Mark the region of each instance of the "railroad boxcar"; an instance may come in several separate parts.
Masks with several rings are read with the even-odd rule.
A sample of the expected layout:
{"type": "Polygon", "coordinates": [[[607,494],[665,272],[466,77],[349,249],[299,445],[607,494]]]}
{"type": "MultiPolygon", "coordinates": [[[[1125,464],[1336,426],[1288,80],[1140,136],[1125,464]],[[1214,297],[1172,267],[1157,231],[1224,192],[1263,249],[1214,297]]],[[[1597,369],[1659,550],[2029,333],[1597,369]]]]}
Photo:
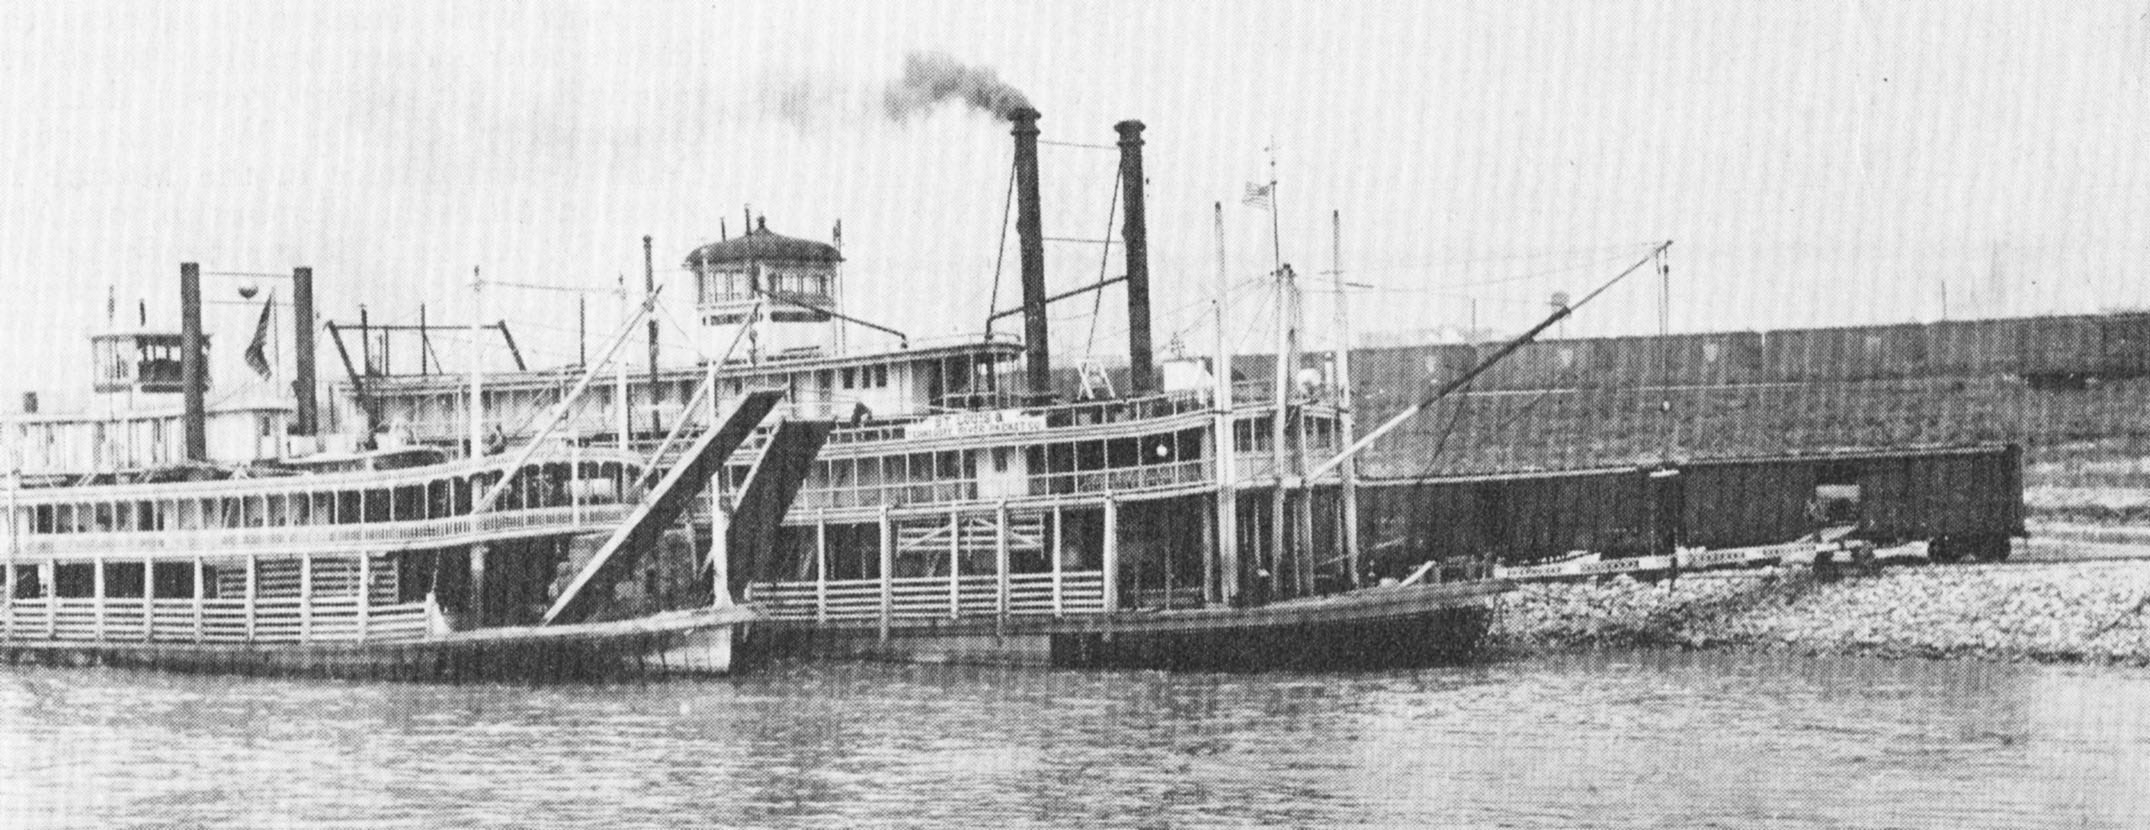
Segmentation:
{"type": "Polygon", "coordinates": [[[2150,374],[2150,314],[2136,313],[2117,313],[2100,317],[2102,364],[2099,368],[2100,377],[2108,379],[2132,378],[2150,374]]]}
{"type": "Polygon", "coordinates": [[[2038,388],[2079,388],[2087,378],[2100,374],[2104,357],[2103,332],[2096,317],[2085,316],[2051,316],[2022,320],[2011,373],[2022,377],[2038,388]]]}
{"type": "Polygon", "coordinates": [[[1600,469],[1587,471],[1367,482],[1360,490],[1362,536],[1369,562],[1394,565],[1460,557],[1521,564],[1584,550],[1620,557],[1670,551],[1675,545],[1721,549],[1775,544],[1798,538],[1826,524],[1849,520],[1853,514],[1828,516],[1827,498],[1851,498],[1861,537],[1884,545],[1925,540],[1935,560],[2005,558],[2011,537],[2023,535],[2021,452],[2014,444],[1943,449],[1693,461],[1673,467],[1600,469]]]}
{"type": "Polygon", "coordinates": [[[1589,342],[1593,365],[1588,379],[1591,386],[1621,388],[1664,385],[1679,386],[1720,385],[1751,382],[1759,377],[1762,337],[1758,332],[1716,332],[1712,333],[1598,338],[1589,342]]]}
{"type": "Polygon", "coordinates": [[[1763,359],[1765,380],[1784,382],[1888,379],[1921,376],[1927,363],[1928,337],[1924,326],[1917,324],[1781,330],[1763,334],[1763,359]]]}
{"type": "Polygon", "coordinates": [[[2021,452],[2016,445],[1989,445],[1963,448],[1699,461],[1679,466],[1683,499],[1679,532],[1682,544],[1712,548],[1744,547],[1784,541],[1810,531],[1820,522],[1812,513],[1821,486],[1856,487],[1861,536],[1883,544],[1927,540],[1936,559],[1950,560],[1967,554],[1995,560],[2007,556],[2009,537],[2023,535],[2021,452]]]}
{"type": "Polygon", "coordinates": [[[2021,351],[2023,320],[1948,320],[1936,322],[1926,327],[1928,342],[1928,373],[1937,376],[1982,376],[2014,373],[2016,354],[2021,351]]]}
{"type": "Polygon", "coordinates": [[[1660,537],[1647,473],[1632,467],[1556,473],[1443,478],[1414,481],[1369,482],[1359,490],[1362,536],[1370,562],[1408,565],[1427,559],[1491,559],[1512,565],[1585,550],[1616,555],[1638,555],[1669,541],[1660,537]]]}
{"type": "MultiPolygon", "coordinates": [[[[1549,339],[1524,344],[1480,375],[1471,388],[1481,391],[1501,391],[1575,388],[1586,383],[1591,365],[1590,351],[1593,342],[1586,339],[1549,339]]],[[[1505,344],[1488,343],[1475,346],[1475,359],[1490,359],[1505,344]]]]}

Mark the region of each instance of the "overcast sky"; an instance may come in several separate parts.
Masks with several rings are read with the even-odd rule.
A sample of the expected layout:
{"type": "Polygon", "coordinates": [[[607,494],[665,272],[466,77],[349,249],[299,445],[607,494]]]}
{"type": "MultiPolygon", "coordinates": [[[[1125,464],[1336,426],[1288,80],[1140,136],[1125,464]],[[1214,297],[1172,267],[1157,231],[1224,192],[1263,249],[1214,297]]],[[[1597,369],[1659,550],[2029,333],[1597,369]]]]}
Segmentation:
{"type": "MultiPolygon", "coordinates": [[[[1922,320],[1961,317],[2150,306],[2150,169],[2144,74],[2150,39],[2145,3],[1222,3],[526,4],[17,3],[0,6],[0,274],[7,389],[36,388],[61,399],[87,390],[85,334],[104,325],[107,285],[127,316],[146,297],[154,324],[175,327],[178,262],[199,260],[207,271],[316,270],[324,315],[348,321],[363,302],[376,320],[465,319],[471,267],[503,280],[603,289],[623,273],[639,285],[642,235],[652,235],[662,279],[693,246],[739,230],[747,203],[779,232],[821,240],[842,220],[851,311],[928,336],[977,331],[992,299],[1010,152],[1006,126],[957,106],[899,122],[884,116],[880,94],[911,52],[935,51],[996,72],[1043,110],[1046,140],[1111,144],[1115,120],[1146,121],[1158,340],[1207,348],[1203,306],[1216,284],[1211,204],[1225,203],[1231,279],[1257,281],[1270,267],[1268,215],[1238,203],[1275,148],[1283,257],[1308,276],[1329,268],[1329,211],[1343,212],[1343,261],[1361,330],[1393,331],[1468,323],[1512,331],[1533,323],[1552,291],[1579,293],[1672,238],[1671,327],[1686,330],[1922,320]]],[[[1043,155],[1049,236],[1104,236],[1116,160],[1111,152],[1048,146],[1043,155]]],[[[546,363],[574,355],[574,295],[503,288],[492,307],[546,363]]],[[[1123,295],[1113,291],[1092,336],[1088,300],[1056,306],[1054,341],[1062,359],[1121,350],[1123,295]]],[[[1637,279],[1576,317],[1571,333],[1656,330],[1657,285],[1637,279]]],[[[1123,271],[1094,245],[1053,244],[1047,258],[1055,290],[1123,271]]],[[[210,315],[221,343],[242,344],[256,312],[227,304],[210,315]]],[[[593,329],[613,323],[613,298],[592,300],[593,329]]],[[[211,299],[236,299],[237,280],[211,279],[211,299]]],[[[1014,297],[1012,240],[998,305],[1014,297]]],[[[1260,304],[1243,288],[1239,319],[1250,327],[1260,304]]],[[[1314,294],[1308,313],[1327,320],[1327,294],[1314,294]]]]}

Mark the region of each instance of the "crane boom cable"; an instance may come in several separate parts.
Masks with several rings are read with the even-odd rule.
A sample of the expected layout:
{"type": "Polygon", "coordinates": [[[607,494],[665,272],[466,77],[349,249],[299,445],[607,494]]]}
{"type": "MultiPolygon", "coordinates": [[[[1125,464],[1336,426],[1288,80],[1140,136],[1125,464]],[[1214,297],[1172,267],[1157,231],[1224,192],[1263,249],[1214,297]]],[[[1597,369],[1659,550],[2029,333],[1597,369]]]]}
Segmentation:
{"type": "Polygon", "coordinates": [[[1566,318],[1576,309],[1589,303],[1609,289],[1652,262],[1673,243],[1669,240],[1652,249],[1649,253],[1575,302],[1560,307],[1534,327],[1510,341],[1488,358],[1477,362],[1461,376],[1445,384],[1434,392],[1369,432],[1333,457],[1306,473],[1306,478],[1312,479],[1328,472],[1371,445],[1428,407],[1460,388],[1466,386],[1492,367],[1535,339],[1540,334],[1566,318]]]}

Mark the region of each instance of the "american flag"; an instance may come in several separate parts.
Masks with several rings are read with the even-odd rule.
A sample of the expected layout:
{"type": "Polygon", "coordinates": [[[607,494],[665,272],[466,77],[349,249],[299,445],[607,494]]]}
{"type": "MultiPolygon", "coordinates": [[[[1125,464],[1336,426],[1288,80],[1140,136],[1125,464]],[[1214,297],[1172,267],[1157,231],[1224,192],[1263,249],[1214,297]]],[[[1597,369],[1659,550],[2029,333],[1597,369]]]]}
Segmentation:
{"type": "Polygon", "coordinates": [[[1274,183],[1262,184],[1248,183],[1242,200],[1243,204],[1269,210],[1273,205],[1273,195],[1274,183]]]}
{"type": "Polygon", "coordinates": [[[272,291],[266,299],[253,336],[243,355],[246,364],[264,379],[272,377],[273,372],[266,352],[271,324],[274,295],[272,291]]]}

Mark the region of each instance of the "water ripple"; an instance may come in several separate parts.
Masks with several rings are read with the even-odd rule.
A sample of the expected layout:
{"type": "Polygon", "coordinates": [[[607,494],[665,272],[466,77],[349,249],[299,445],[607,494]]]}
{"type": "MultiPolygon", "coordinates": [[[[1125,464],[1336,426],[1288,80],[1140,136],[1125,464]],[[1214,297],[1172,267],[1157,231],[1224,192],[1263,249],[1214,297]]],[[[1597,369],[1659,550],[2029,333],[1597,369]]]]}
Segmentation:
{"type": "Polygon", "coordinates": [[[643,827],[1071,826],[2124,827],[2150,823],[2137,791],[2150,769],[2150,671],[1651,651],[1358,675],[1214,675],[787,663],[722,681],[557,686],[388,684],[171,675],[100,669],[0,668],[0,826],[643,827]]]}

